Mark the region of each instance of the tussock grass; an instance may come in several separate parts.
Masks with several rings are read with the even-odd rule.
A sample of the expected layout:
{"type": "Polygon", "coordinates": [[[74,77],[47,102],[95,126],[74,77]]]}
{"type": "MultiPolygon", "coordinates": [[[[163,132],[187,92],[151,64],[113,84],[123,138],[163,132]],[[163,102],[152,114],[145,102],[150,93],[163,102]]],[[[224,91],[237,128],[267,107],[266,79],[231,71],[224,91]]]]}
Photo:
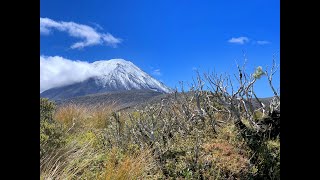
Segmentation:
{"type": "Polygon", "coordinates": [[[119,157],[119,150],[115,148],[116,149],[112,149],[109,155],[108,161],[105,168],[105,171],[101,177],[104,177],[101,179],[110,180],[117,180],[138,179],[143,179],[148,178],[148,175],[149,174],[145,173],[150,171],[155,167],[155,163],[152,156],[152,153],[148,150],[141,151],[137,153],[131,154],[126,154],[121,156],[123,157],[119,157]]]}
{"type": "Polygon", "coordinates": [[[91,141],[81,145],[80,146],[78,142],[74,141],[73,142],[64,147],[52,152],[40,160],[40,179],[48,180],[51,179],[75,179],[80,176],[84,174],[93,163],[97,161],[102,154],[99,150],[92,147],[91,141]]]}
{"type": "Polygon", "coordinates": [[[204,163],[207,164],[212,164],[212,166],[215,166],[219,170],[221,174],[229,174],[233,175],[237,177],[244,176],[242,175],[249,172],[249,160],[248,156],[239,149],[226,141],[222,140],[214,140],[213,142],[207,143],[203,145],[205,155],[203,157],[204,163]]]}
{"type": "Polygon", "coordinates": [[[60,123],[64,125],[71,130],[84,128],[87,129],[101,129],[106,127],[111,114],[114,110],[116,108],[112,105],[96,106],[87,106],[75,104],[68,104],[66,105],[58,108],[56,111],[54,115],[54,119],[60,123]]]}
{"type": "Polygon", "coordinates": [[[81,179],[126,180],[129,179],[145,179],[151,176],[147,174],[154,169],[156,165],[150,150],[144,150],[139,152],[131,153],[129,152],[121,153],[119,149],[114,148],[109,151],[102,151],[102,149],[94,148],[93,141],[80,144],[76,141],[73,141],[63,148],[56,150],[40,160],[40,179],[46,180],[53,179],[63,180],[66,179],[77,179],[81,176],[81,179]]]}

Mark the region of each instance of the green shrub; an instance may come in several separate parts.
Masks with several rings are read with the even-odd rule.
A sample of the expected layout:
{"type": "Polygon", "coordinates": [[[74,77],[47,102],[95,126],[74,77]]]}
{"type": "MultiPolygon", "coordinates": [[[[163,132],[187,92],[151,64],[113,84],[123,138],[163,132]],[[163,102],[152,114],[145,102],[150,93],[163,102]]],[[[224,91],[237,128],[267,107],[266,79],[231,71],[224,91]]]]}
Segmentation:
{"type": "Polygon", "coordinates": [[[280,179],[280,143],[279,139],[275,140],[269,140],[263,143],[257,152],[257,160],[256,164],[258,169],[258,177],[262,178],[275,179],[280,179]]]}
{"type": "Polygon", "coordinates": [[[53,120],[53,116],[55,108],[55,104],[47,99],[48,98],[40,98],[40,120],[52,121],[53,120]]]}
{"type": "Polygon", "coordinates": [[[63,127],[58,123],[54,121],[53,121],[52,117],[55,109],[55,104],[47,99],[40,98],[40,157],[56,148],[57,148],[64,144],[65,140],[64,135],[65,137],[65,132],[63,127]]]}

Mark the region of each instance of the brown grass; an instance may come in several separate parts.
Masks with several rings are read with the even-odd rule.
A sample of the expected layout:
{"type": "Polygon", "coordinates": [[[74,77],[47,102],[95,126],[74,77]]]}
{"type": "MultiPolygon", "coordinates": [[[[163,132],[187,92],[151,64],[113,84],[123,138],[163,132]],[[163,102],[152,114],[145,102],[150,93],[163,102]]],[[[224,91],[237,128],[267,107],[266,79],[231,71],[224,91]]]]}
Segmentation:
{"type": "Polygon", "coordinates": [[[98,157],[101,153],[96,150],[92,147],[91,142],[88,142],[84,145],[79,146],[78,142],[72,142],[67,146],[59,149],[49,154],[45,157],[41,159],[40,164],[40,179],[50,180],[53,179],[72,179],[77,177],[85,171],[86,171],[92,162],[95,162],[98,157]]]}
{"type": "Polygon", "coordinates": [[[79,129],[83,128],[90,129],[100,129],[106,127],[107,124],[112,112],[113,112],[115,108],[113,105],[97,106],[98,107],[92,106],[86,106],[74,104],[69,104],[58,108],[54,115],[54,119],[59,122],[66,126],[67,128],[74,129],[79,129]]]}
{"type": "Polygon", "coordinates": [[[118,157],[117,153],[118,149],[113,149],[110,154],[109,157],[110,157],[106,165],[105,171],[101,179],[110,180],[118,180],[139,179],[143,179],[147,178],[147,176],[146,172],[149,172],[155,165],[151,154],[149,150],[141,151],[140,153],[136,153],[132,155],[123,155],[123,157],[118,157]]]}
{"type": "Polygon", "coordinates": [[[222,171],[228,174],[232,174],[236,176],[249,171],[249,164],[248,157],[239,149],[224,140],[216,140],[209,143],[203,144],[203,148],[206,155],[202,158],[207,163],[212,164],[217,167],[222,171]]]}

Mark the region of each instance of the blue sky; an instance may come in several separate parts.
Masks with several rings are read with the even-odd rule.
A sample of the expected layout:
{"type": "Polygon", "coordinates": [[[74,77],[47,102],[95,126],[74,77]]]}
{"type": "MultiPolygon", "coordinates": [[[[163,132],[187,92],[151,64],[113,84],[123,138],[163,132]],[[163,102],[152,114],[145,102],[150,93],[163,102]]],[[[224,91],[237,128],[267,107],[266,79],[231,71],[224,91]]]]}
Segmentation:
{"type": "MultiPolygon", "coordinates": [[[[201,72],[215,70],[222,73],[226,72],[231,73],[236,72],[236,59],[240,65],[243,61],[243,52],[245,52],[248,60],[247,70],[253,72],[256,66],[272,65],[272,57],[276,53],[276,61],[280,64],[280,0],[249,0],[245,1],[233,0],[215,1],[193,0],[138,0],[134,1],[114,0],[103,1],[49,0],[40,0],[40,18],[50,18],[49,32],[40,32],[40,55],[47,56],[60,56],[67,59],[91,62],[104,59],[122,58],[132,62],[149,74],[171,87],[179,86],[179,81],[190,82],[195,75],[194,69],[197,68],[201,72]],[[79,25],[85,25],[92,28],[97,34],[87,36],[72,34],[69,24],[61,26],[62,22],[72,22],[79,25]]],[[[264,76],[257,84],[256,91],[260,97],[272,96],[272,94],[264,76]]],[[[279,71],[274,78],[274,85],[279,89],[279,71]]]]}

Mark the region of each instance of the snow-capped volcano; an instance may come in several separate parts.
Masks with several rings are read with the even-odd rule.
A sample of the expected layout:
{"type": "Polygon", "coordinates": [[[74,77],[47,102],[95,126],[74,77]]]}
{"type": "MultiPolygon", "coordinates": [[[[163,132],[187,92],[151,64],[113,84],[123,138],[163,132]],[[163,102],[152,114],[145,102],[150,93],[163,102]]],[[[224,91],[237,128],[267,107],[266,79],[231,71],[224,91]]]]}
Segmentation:
{"type": "Polygon", "coordinates": [[[167,93],[173,92],[172,90],[143,71],[132,63],[132,62],[121,59],[113,59],[111,60],[106,60],[96,61],[90,64],[91,68],[95,73],[90,77],[84,81],[71,84],[60,87],[51,88],[41,93],[41,97],[45,97],[53,99],[64,99],[72,97],[105,92],[110,92],[128,90],[150,90],[158,92],[167,93]]]}
{"type": "Polygon", "coordinates": [[[126,61],[122,59],[114,59],[107,61],[97,61],[92,64],[94,69],[100,75],[96,77],[96,83],[101,86],[105,88],[118,89],[128,90],[137,89],[148,89],[160,92],[169,93],[170,89],[160,82],[153,78],[129,61],[126,61]]]}

